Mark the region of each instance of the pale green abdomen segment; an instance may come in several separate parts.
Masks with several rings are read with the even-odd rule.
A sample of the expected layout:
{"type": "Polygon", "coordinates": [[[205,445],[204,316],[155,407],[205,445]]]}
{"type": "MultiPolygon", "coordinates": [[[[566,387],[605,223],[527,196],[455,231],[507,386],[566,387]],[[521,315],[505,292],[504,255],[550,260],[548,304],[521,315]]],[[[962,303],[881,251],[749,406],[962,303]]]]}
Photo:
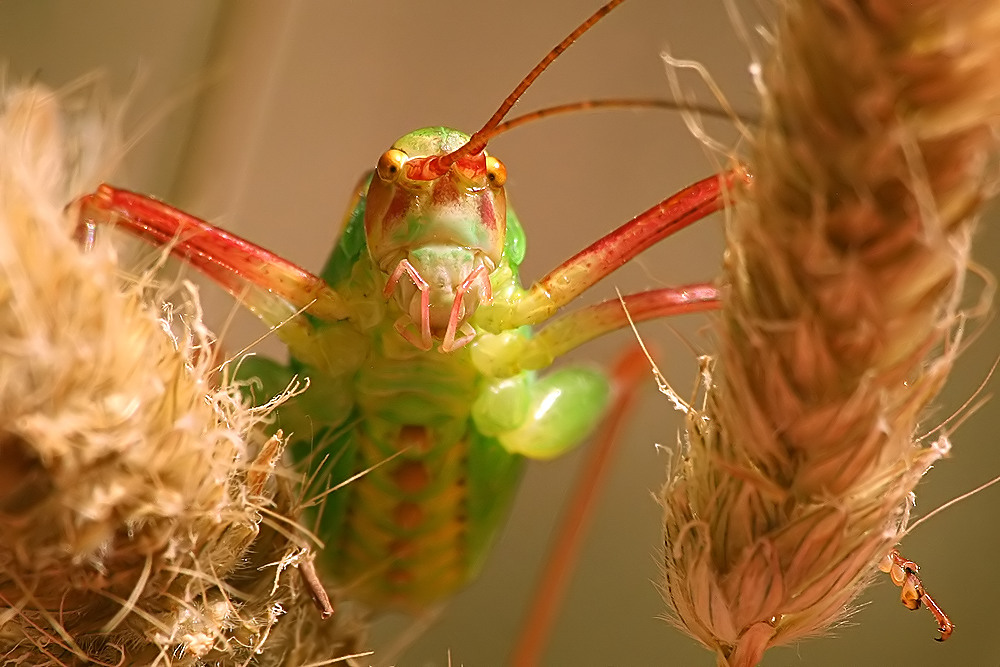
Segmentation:
{"type": "MultiPolygon", "coordinates": [[[[378,609],[391,608],[416,613],[454,594],[477,574],[501,519],[506,513],[520,467],[520,459],[503,451],[498,445],[481,441],[472,431],[460,440],[437,439],[440,448],[427,457],[401,455],[370,473],[366,481],[345,489],[344,513],[335,541],[328,542],[322,556],[340,585],[346,598],[360,601],[378,609]],[[505,464],[498,468],[492,460],[488,465],[499,488],[487,496],[470,481],[470,458],[485,453],[484,446],[493,448],[505,464]]],[[[359,435],[354,459],[364,468],[373,460],[384,460],[385,442],[378,442],[362,431],[359,435]]],[[[397,435],[396,444],[430,442],[436,434],[421,427],[403,426],[397,435]]]]}
{"type": "Polygon", "coordinates": [[[416,612],[453,594],[475,576],[507,509],[519,474],[521,457],[505,451],[496,440],[479,435],[469,417],[469,406],[482,380],[460,354],[446,356],[433,352],[416,355],[404,364],[398,360],[374,357],[357,378],[355,422],[326,451],[332,457],[339,457],[329,481],[335,483],[363,470],[370,469],[363,477],[331,494],[322,514],[320,529],[327,542],[321,558],[342,588],[344,596],[381,609],[392,608],[416,612]]]}

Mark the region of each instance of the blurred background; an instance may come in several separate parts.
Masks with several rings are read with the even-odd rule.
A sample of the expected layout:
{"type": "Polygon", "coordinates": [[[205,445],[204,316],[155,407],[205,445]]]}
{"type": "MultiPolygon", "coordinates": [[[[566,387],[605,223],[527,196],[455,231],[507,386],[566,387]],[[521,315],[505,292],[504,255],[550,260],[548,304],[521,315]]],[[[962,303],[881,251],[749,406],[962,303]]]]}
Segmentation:
{"type": "MultiPolygon", "coordinates": [[[[97,70],[116,94],[130,97],[125,129],[133,143],[113,179],[117,185],[163,198],[316,271],[334,244],[351,189],[395,138],[417,127],[441,124],[475,130],[538,59],[600,4],[600,0],[469,2],[450,0],[364,2],[154,0],[5,0],[0,3],[0,58],[7,83],[36,79],[59,89],[97,70]]],[[[724,158],[693,137],[678,113],[629,111],[569,115],[539,122],[495,139],[490,148],[507,165],[509,198],[527,229],[529,244],[522,277],[532,281],[586,245],[674,191],[717,170],[724,158]]],[[[621,442],[576,574],[544,661],[546,665],[710,665],[714,658],[662,620],[667,610],[657,590],[660,511],[654,499],[675,450],[680,419],[650,379],[621,442]]],[[[908,613],[898,601],[898,589],[881,578],[834,637],[812,640],[768,653],[764,665],[1000,665],[995,633],[1000,582],[995,575],[999,489],[984,492],[921,527],[900,549],[922,565],[923,582],[958,624],[954,637],[940,646],[930,613],[908,613]]],[[[721,0],[631,0],[592,30],[551,67],[515,108],[521,112],[556,103],[609,96],[668,97],[670,93],[662,51],[703,63],[736,109],[755,111],[755,92],[748,69],[758,45],[747,45],[721,0]]],[[[530,466],[508,524],[480,579],[451,602],[441,618],[398,664],[408,666],[447,665],[489,665],[501,665],[508,654],[583,448],[557,461],[530,466]]],[[[645,288],[712,279],[721,263],[721,218],[717,216],[660,244],[585,295],[582,304],[645,288]]],[[[1000,473],[1000,455],[992,439],[1000,429],[995,403],[987,403],[955,433],[953,455],[930,473],[918,490],[918,516],[1000,473]]],[[[683,397],[695,390],[696,355],[713,350],[707,317],[688,317],[641,327],[663,372],[683,397]]],[[[928,426],[950,415],[976,389],[1000,351],[993,322],[962,359],[928,426]]],[[[211,325],[227,328],[226,346],[235,351],[264,332],[263,325],[236,311],[228,296],[206,288],[204,301],[211,325]]],[[[585,346],[573,357],[608,365],[634,340],[630,331],[585,346]]],[[[985,223],[976,242],[975,258],[997,273],[1000,231],[985,223]]],[[[730,123],[705,121],[709,134],[730,147],[738,145],[730,123]]],[[[714,99],[697,76],[686,73],[683,85],[706,102],[714,99]]],[[[762,17],[756,4],[744,3],[739,8],[751,34],[762,17]]],[[[392,635],[406,620],[390,618],[376,630],[376,639],[392,635]]],[[[280,356],[281,346],[267,340],[259,351],[280,356]]]]}

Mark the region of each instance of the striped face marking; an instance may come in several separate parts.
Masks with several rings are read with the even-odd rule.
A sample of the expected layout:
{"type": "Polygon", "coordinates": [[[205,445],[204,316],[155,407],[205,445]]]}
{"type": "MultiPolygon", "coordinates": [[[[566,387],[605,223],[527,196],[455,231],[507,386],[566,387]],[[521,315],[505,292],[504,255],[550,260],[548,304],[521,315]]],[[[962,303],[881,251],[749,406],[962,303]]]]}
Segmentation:
{"type": "Polygon", "coordinates": [[[380,159],[366,197],[365,229],[369,255],[386,277],[385,298],[394,298],[402,312],[394,327],[401,335],[420,349],[429,350],[439,340],[441,352],[449,352],[471,341],[475,334],[468,322],[479,305],[492,299],[490,276],[501,259],[506,238],[505,167],[484,151],[455,162],[440,175],[423,178],[423,162],[455,151],[469,140],[468,135],[445,127],[420,129],[399,139],[380,159]]]}

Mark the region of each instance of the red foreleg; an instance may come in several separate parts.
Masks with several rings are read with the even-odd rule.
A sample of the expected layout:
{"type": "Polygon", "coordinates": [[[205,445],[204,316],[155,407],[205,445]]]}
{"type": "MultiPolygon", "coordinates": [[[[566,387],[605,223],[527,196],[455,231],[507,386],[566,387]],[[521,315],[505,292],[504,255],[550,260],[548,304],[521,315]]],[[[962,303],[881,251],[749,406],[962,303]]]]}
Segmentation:
{"type": "Polygon", "coordinates": [[[716,175],[698,182],[644,212],[575,255],[534,284],[525,296],[514,306],[508,324],[509,329],[526,324],[536,324],[550,317],[560,308],[602,279],[654,244],[696,221],[724,207],[727,201],[727,194],[739,183],[748,184],[751,177],[745,168],[739,167],[720,175],[716,175]]]}
{"type": "Polygon", "coordinates": [[[276,325],[296,311],[303,310],[317,317],[330,320],[343,319],[348,316],[348,309],[339,296],[320,278],[268,251],[239,237],[154,199],[103,184],[96,192],[80,199],[80,234],[86,237],[92,236],[94,227],[99,224],[115,224],[148,241],[167,247],[243,302],[269,324],[276,325]]]}

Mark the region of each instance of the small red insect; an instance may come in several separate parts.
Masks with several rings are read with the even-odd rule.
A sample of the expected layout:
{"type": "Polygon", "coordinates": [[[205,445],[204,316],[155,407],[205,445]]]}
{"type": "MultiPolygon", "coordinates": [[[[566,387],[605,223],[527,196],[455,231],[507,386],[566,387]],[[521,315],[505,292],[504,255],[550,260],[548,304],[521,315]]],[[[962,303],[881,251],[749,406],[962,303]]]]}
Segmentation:
{"type": "Polygon", "coordinates": [[[924,588],[922,583],[917,574],[919,567],[916,563],[905,558],[894,548],[879,564],[879,569],[889,574],[894,584],[901,587],[901,601],[908,609],[913,610],[919,609],[922,603],[926,605],[936,619],[940,636],[935,638],[938,641],[944,641],[950,637],[956,627],[943,610],[924,588]]]}

